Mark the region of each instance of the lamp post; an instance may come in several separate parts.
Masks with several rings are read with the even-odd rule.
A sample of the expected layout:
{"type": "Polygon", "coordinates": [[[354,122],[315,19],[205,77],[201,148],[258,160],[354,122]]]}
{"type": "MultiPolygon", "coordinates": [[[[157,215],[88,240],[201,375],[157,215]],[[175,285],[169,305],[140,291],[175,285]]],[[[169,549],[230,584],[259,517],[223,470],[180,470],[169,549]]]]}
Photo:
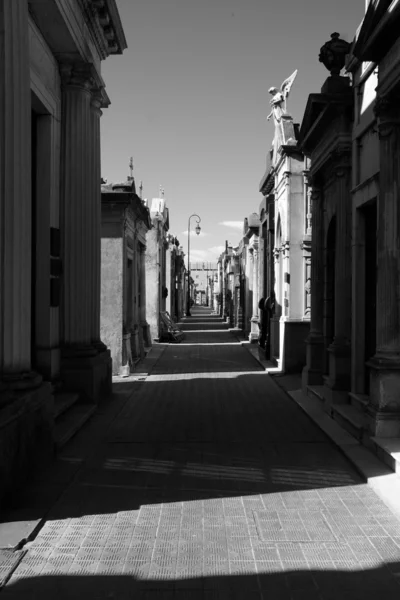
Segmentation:
{"type": "Polygon", "coordinates": [[[188,275],[187,298],[187,305],[186,316],[191,316],[191,308],[190,303],[191,305],[190,288],[190,221],[192,217],[197,217],[197,223],[195,229],[197,235],[199,235],[201,230],[199,223],[201,222],[201,218],[195,213],[189,217],[188,222],[188,275]]]}

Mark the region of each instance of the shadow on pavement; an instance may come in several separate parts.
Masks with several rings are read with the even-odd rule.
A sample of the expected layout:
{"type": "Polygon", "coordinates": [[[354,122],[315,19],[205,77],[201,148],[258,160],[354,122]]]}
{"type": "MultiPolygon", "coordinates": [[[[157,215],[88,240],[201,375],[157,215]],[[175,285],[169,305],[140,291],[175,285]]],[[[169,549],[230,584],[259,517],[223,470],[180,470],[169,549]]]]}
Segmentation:
{"type": "Polygon", "coordinates": [[[162,561],[149,572],[147,562],[140,564],[133,559],[125,567],[126,571],[122,574],[118,564],[100,565],[98,574],[79,575],[79,568],[88,568],[90,559],[69,563],[67,556],[53,565],[53,573],[23,576],[11,580],[2,593],[2,597],[17,600],[66,600],[75,599],[106,600],[169,599],[194,600],[201,599],[226,600],[230,599],[247,600],[265,599],[278,600],[375,600],[379,597],[385,600],[398,600],[400,588],[397,581],[400,571],[400,562],[389,562],[385,565],[356,570],[348,570],[338,562],[337,568],[325,570],[321,561],[320,569],[289,569],[283,573],[281,565],[277,560],[276,564],[259,561],[253,573],[244,561],[230,562],[230,568],[227,560],[213,560],[213,555],[209,555],[204,566],[187,556],[184,561],[179,562],[170,554],[166,566],[162,566],[162,561]],[[55,570],[71,568],[70,574],[54,574],[55,570]]]}

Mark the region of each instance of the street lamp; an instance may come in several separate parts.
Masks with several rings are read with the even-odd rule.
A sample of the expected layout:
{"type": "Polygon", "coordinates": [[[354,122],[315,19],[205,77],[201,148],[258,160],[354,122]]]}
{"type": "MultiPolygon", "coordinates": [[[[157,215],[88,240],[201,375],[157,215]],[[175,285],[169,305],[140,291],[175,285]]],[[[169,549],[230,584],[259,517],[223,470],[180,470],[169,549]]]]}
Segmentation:
{"type": "Polygon", "coordinates": [[[191,316],[191,308],[190,303],[191,305],[190,288],[190,221],[192,217],[197,217],[197,223],[195,229],[196,234],[199,235],[201,230],[199,223],[201,222],[201,218],[195,213],[189,217],[188,222],[188,275],[187,298],[187,305],[186,316],[191,316]]]}

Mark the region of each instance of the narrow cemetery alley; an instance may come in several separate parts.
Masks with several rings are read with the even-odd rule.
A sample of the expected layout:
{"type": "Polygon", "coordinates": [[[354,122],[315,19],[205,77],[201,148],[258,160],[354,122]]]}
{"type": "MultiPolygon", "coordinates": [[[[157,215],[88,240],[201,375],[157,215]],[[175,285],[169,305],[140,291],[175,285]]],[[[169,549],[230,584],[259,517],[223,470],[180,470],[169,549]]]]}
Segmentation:
{"type": "Polygon", "coordinates": [[[193,307],[192,316],[180,323],[185,336],[180,344],[156,344],[135,377],[114,380],[113,396],[59,454],[56,461],[28,485],[14,512],[16,521],[42,519],[31,539],[15,551],[17,565],[0,593],[0,599],[167,599],[322,600],[371,599],[398,600],[400,596],[400,521],[349,464],[347,460],[241,344],[227,324],[204,307],[193,307]]]}

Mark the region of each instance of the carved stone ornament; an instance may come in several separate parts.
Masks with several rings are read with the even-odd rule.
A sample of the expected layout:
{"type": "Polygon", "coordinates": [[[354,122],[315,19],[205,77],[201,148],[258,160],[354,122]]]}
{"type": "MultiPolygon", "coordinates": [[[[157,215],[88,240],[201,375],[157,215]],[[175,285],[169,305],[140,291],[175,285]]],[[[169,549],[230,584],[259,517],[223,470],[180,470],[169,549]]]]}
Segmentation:
{"type": "Polygon", "coordinates": [[[323,63],[326,68],[330,71],[331,75],[339,75],[345,64],[345,58],[350,50],[350,44],[344,40],[340,39],[339,33],[331,33],[331,40],[327,42],[320,48],[319,61],[323,63]]]}

